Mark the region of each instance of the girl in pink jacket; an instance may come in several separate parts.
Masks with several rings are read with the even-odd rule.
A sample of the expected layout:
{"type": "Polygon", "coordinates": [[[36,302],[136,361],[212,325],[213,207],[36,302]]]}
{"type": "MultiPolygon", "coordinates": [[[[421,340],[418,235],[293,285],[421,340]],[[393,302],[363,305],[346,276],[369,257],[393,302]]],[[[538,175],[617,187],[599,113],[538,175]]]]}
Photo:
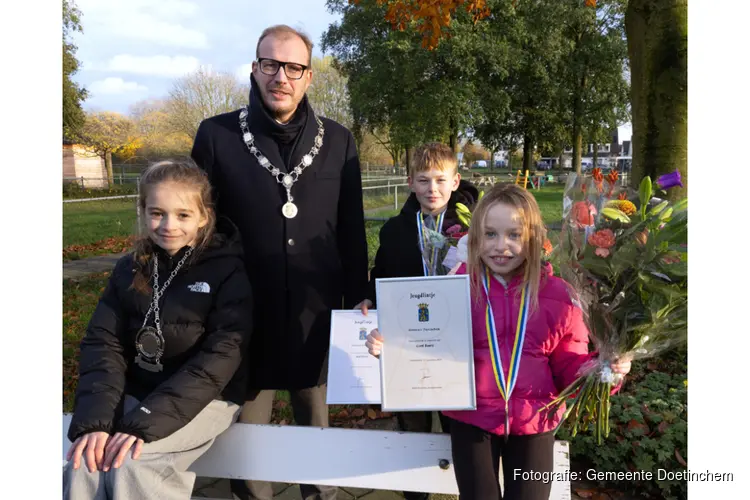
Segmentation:
{"type": "MultiPolygon", "coordinates": [[[[546,232],[536,200],[529,192],[513,184],[503,184],[495,187],[485,195],[476,207],[468,237],[468,260],[457,269],[459,274],[469,273],[471,281],[473,338],[477,401],[477,409],[473,411],[447,411],[442,413],[452,420],[450,428],[454,467],[461,500],[540,500],[549,498],[551,482],[522,480],[524,472],[552,473],[553,469],[554,432],[564,412],[564,407],[554,413],[538,411],[574,381],[581,366],[597,355],[588,351],[588,331],[581,311],[566,281],[553,276],[551,264],[540,262],[546,232]],[[502,460],[504,487],[502,496],[499,484],[500,456],[502,460]]],[[[368,338],[367,344],[371,354],[378,356],[382,346],[382,336],[375,329],[368,338]]],[[[613,372],[625,374],[631,369],[629,360],[612,364],[613,372]]]]}

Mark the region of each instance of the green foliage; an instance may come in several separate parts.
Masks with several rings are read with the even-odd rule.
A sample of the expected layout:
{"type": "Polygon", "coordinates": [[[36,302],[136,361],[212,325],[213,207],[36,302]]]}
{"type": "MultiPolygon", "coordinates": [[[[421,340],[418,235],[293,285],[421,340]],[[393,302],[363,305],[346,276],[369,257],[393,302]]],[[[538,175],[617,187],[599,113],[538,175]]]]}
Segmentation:
{"type": "Polygon", "coordinates": [[[474,54],[487,50],[490,46],[479,46],[480,39],[472,31],[468,17],[461,16],[454,21],[454,35],[434,52],[421,48],[421,35],[413,25],[402,32],[392,30],[385,18],[385,7],[377,5],[376,0],[364,0],[355,5],[350,5],[344,0],[328,0],[328,10],[342,16],[341,22],[331,25],[322,38],[322,49],[334,55],[338,66],[347,77],[352,115],[355,126],[371,131],[387,130],[394,156],[396,150],[415,146],[430,140],[443,140],[456,136],[477,111],[475,91],[477,68],[474,54]]]}
{"type": "Polygon", "coordinates": [[[70,137],[84,124],[85,117],[81,104],[88,95],[86,90],[72,80],[72,76],[79,70],[80,64],[75,55],[77,48],[69,39],[72,32],[83,32],[80,20],[81,13],[75,5],[74,0],[63,0],[63,120],[63,138],[70,137]]]}
{"type": "MultiPolygon", "coordinates": [[[[653,371],[648,373],[639,380],[626,380],[625,386],[621,392],[611,397],[610,422],[611,433],[602,446],[597,445],[595,435],[579,432],[574,439],[564,427],[558,434],[559,439],[571,441],[571,456],[575,459],[583,459],[598,471],[648,471],[654,474],[654,481],[639,481],[627,484],[634,492],[645,493],[668,500],[687,498],[687,481],[656,481],[657,469],[673,472],[685,471],[686,467],[680,460],[687,461],[687,367],[684,357],[683,362],[675,365],[672,373],[653,371]]],[[[623,487],[622,483],[615,486],[623,487]]]]}

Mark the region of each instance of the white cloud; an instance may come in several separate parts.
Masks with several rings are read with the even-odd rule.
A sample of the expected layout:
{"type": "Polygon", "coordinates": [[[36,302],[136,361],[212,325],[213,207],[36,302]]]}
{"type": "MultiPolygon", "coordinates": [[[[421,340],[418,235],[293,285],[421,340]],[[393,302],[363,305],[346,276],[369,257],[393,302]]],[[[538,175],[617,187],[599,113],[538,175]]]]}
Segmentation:
{"type": "Polygon", "coordinates": [[[190,56],[178,56],[172,57],[161,55],[143,57],[126,54],[120,54],[109,60],[107,64],[100,68],[101,70],[115,72],[170,77],[180,77],[197,69],[200,64],[197,58],[190,56]]]}
{"type": "Polygon", "coordinates": [[[87,22],[96,24],[95,30],[110,36],[146,41],[166,46],[205,49],[209,47],[206,35],[201,31],[187,27],[174,21],[179,18],[192,18],[198,13],[198,7],[196,3],[183,0],[162,0],[158,2],[146,0],[80,0],[76,3],[84,14],[84,25],[86,30],[94,26],[87,26],[87,22]]]}
{"type": "Polygon", "coordinates": [[[95,95],[113,95],[134,92],[144,92],[148,90],[148,88],[135,82],[127,82],[118,77],[110,77],[102,80],[95,81],[89,85],[88,89],[95,95]]]}

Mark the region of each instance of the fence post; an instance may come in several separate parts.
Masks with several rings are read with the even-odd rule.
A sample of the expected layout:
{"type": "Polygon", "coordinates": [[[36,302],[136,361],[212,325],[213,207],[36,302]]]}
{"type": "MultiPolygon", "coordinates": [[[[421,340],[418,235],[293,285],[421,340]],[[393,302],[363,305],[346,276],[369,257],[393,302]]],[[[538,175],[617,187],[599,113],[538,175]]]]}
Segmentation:
{"type": "Polygon", "coordinates": [[[85,177],[81,176],[81,188],[84,189],[85,187],[84,182],[84,178],[85,177]]]}
{"type": "Polygon", "coordinates": [[[397,186],[394,186],[394,210],[398,210],[398,203],[397,190],[397,186]]]}

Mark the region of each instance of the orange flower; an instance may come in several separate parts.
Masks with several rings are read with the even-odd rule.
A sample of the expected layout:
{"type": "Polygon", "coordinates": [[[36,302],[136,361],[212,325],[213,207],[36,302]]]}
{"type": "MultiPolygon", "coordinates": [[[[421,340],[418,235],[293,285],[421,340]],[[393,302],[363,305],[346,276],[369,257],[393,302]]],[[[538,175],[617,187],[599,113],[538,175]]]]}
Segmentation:
{"type": "Polygon", "coordinates": [[[553,247],[549,239],[545,239],[543,246],[544,256],[548,256],[552,253],[553,249],[553,247]]]}
{"type": "Polygon", "coordinates": [[[636,213],[637,209],[635,205],[630,201],[628,200],[613,200],[609,202],[608,201],[607,206],[613,207],[623,212],[627,215],[632,215],[636,213]]]}
{"type": "Polygon", "coordinates": [[[619,193],[618,195],[618,199],[621,200],[626,200],[627,198],[627,193],[623,191],[624,192],[619,193]]]}
{"type": "Polygon", "coordinates": [[[619,177],[619,172],[613,169],[608,173],[607,177],[607,181],[612,185],[614,185],[617,181],[619,177]]]}
{"type": "Polygon", "coordinates": [[[591,203],[584,201],[578,201],[572,207],[573,217],[579,228],[586,226],[590,226],[594,225],[594,218],[597,212],[595,207],[591,203]]]}
{"type": "Polygon", "coordinates": [[[615,245],[615,237],[613,231],[609,229],[596,231],[596,232],[589,236],[588,241],[589,244],[596,247],[595,254],[604,258],[606,258],[610,253],[609,249],[615,245]]]}
{"type": "Polygon", "coordinates": [[[592,170],[592,176],[596,182],[602,182],[603,180],[603,175],[601,170],[598,166],[592,170]]]}

